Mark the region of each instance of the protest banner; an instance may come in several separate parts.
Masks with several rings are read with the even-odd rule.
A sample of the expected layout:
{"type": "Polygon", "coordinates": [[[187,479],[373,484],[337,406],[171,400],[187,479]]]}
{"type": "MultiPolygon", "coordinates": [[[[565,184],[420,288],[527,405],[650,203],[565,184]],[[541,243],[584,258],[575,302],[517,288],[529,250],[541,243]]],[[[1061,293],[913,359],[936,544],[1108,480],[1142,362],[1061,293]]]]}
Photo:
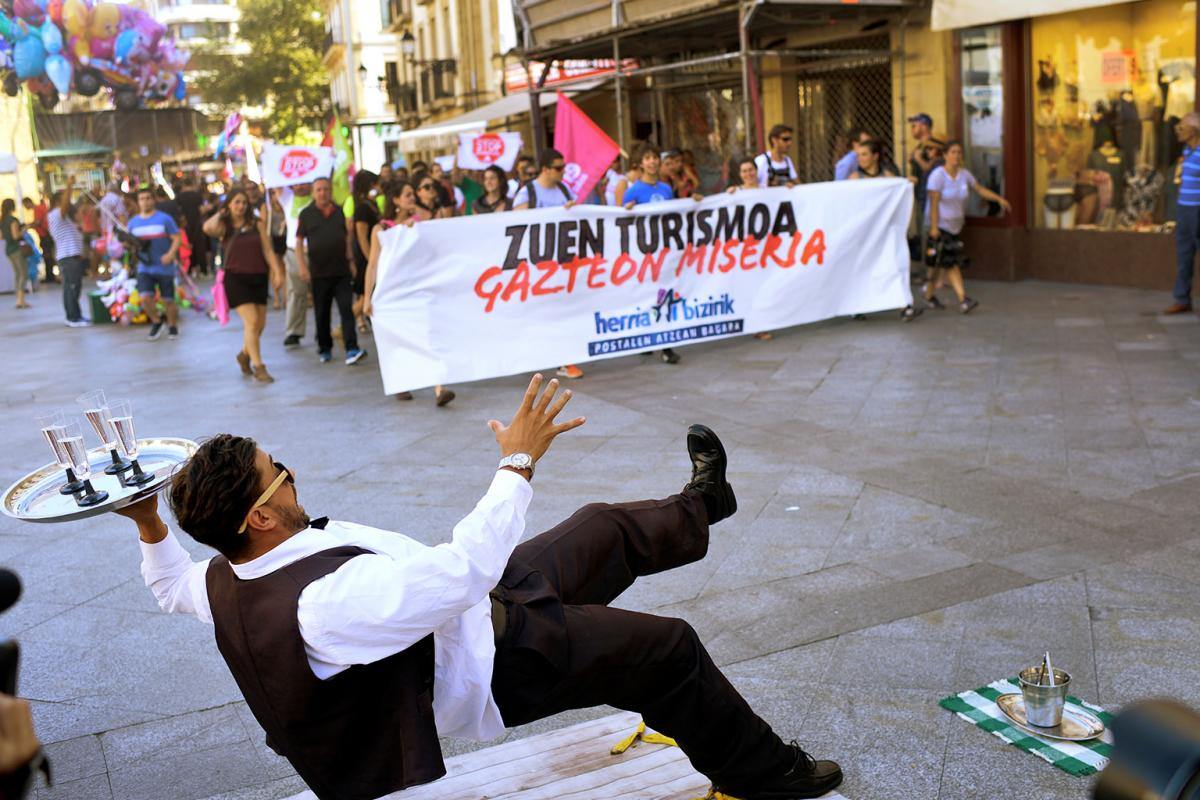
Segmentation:
{"type": "Polygon", "coordinates": [[[571,190],[574,197],[582,201],[605,174],[609,166],[620,152],[619,146],[574,103],[563,93],[559,91],[557,102],[554,147],[564,155],[565,168],[560,180],[571,190]]]}
{"type": "Polygon", "coordinates": [[[429,221],[383,232],[372,321],[387,393],[501,376],[787,327],[833,317],[901,308],[911,303],[906,233],[913,200],[911,184],[902,179],[881,179],[759,189],[638,206],[632,210],[588,205],[429,221]]]}
{"type": "Polygon", "coordinates": [[[335,162],[332,147],[311,147],[277,144],[267,142],[263,144],[261,169],[263,181],[268,188],[273,188],[313,182],[318,177],[330,177],[335,162]]]}
{"type": "Polygon", "coordinates": [[[522,146],[522,138],[520,133],[504,132],[490,132],[479,134],[460,133],[457,163],[460,168],[472,170],[483,170],[495,164],[506,172],[511,171],[522,146]]]}

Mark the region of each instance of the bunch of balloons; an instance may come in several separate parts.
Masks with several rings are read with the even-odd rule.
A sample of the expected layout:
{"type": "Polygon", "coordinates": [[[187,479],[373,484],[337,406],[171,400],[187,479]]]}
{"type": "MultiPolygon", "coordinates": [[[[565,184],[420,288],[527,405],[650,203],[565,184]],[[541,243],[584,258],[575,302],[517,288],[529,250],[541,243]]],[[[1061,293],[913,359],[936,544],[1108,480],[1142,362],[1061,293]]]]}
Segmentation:
{"type": "Polygon", "coordinates": [[[165,27],[144,10],[130,5],[90,0],[0,0],[0,71],[4,71],[3,86],[6,93],[15,97],[23,81],[48,109],[73,91],[89,98],[107,86],[117,109],[126,111],[138,108],[142,103],[187,97],[182,72],[190,54],[177,48],[165,27]]]}

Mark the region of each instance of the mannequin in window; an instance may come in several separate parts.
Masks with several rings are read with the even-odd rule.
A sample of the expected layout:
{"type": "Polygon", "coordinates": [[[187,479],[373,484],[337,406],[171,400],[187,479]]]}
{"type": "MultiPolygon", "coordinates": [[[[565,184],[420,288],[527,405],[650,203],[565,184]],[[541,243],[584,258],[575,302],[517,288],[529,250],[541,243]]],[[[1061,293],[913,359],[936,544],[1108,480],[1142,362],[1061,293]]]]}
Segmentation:
{"type": "Polygon", "coordinates": [[[1126,167],[1131,170],[1137,165],[1139,153],[1141,146],[1141,123],[1133,92],[1129,90],[1123,90],[1120,94],[1115,105],[1115,115],[1117,122],[1117,139],[1126,167]]]}
{"type": "Polygon", "coordinates": [[[1136,165],[1153,165],[1157,163],[1157,129],[1162,117],[1163,101],[1160,93],[1145,70],[1138,69],[1133,94],[1141,129],[1141,136],[1136,165]]]}
{"type": "Polygon", "coordinates": [[[1099,148],[1092,152],[1088,160],[1088,168],[1106,173],[1111,177],[1114,206],[1119,206],[1123,197],[1125,178],[1125,174],[1128,168],[1122,152],[1110,138],[1103,142],[1099,148]]]}
{"type": "Polygon", "coordinates": [[[1107,100],[1101,98],[1094,103],[1090,116],[1090,120],[1093,134],[1092,149],[1097,151],[1105,141],[1116,142],[1115,123],[1115,115],[1114,110],[1107,100]]]}

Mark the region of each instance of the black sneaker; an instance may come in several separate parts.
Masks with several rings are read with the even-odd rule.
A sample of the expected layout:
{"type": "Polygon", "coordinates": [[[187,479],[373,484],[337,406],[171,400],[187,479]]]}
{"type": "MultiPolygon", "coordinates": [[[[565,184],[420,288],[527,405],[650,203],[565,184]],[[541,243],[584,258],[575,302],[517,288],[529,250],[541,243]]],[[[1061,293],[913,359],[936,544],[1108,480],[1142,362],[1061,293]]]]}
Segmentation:
{"type": "Polygon", "coordinates": [[[677,352],[670,348],[664,348],[661,353],[661,358],[664,363],[669,364],[675,364],[680,361],[680,357],[677,352]]]}
{"type": "Polygon", "coordinates": [[[163,330],[163,323],[160,321],[152,324],[148,333],[147,338],[150,340],[156,340],[161,337],[163,330]]]}
{"type": "Polygon", "coordinates": [[[782,775],[770,779],[751,792],[734,790],[734,796],[748,800],[797,800],[805,798],[818,798],[839,786],[843,779],[842,771],[835,762],[826,760],[817,761],[804,751],[793,741],[788,746],[795,754],[795,761],[791,769],[782,775]]]}
{"type": "Polygon", "coordinates": [[[722,444],[716,434],[706,426],[694,424],[689,427],[687,437],[687,448],[693,467],[691,479],[684,489],[698,491],[703,496],[710,526],[732,515],[737,511],[737,503],[732,487],[726,479],[727,457],[722,444]]]}
{"type": "Polygon", "coordinates": [[[972,299],[967,296],[960,305],[960,313],[964,314],[968,313],[979,305],[978,301],[972,299]]]}
{"type": "Polygon", "coordinates": [[[177,339],[179,335],[178,327],[174,326],[170,326],[168,329],[168,339],[177,339]]]}
{"type": "Polygon", "coordinates": [[[901,318],[903,322],[910,322],[918,316],[919,316],[923,313],[923,309],[915,309],[912,305],[908,305],[901,313],[901,318]]]}
{"type": "Polygon", "coordinates": [[[283,346],[288,349],[299,347],[301,342],[301,337],[297,335],[292,334],[287,336],[286,336],[283,342],[283,346]]]}
{"type": "Polygon", "coordinates": [[[939,310],[943,310],[947,307],[934,295],[934,296],[928,298],[926,301],[927,306],[939,310]]]}

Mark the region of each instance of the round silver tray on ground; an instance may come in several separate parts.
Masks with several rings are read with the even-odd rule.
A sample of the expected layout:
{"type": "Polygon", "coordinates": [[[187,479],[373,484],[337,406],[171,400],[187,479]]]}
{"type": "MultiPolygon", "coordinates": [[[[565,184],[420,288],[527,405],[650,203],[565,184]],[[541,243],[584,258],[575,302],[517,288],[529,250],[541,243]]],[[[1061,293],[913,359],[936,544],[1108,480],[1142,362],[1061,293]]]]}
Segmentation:
{"type": "Polygon", "coordinates": [[[1044,727],[1033,725],[1027,721],[1023,695],[1019,693],[1002,694],[996,701],[998,707],[1016,726],[1028,732],[1053,739],[1069,741],[1085,741],[1101,736],[1105,731],[1105,725],[1093,712],[1068,700],[1064,705],[1061,725],[1051,727],[1044,727]]]}
{"type": "Polygon", "coordinates": [[[195,452],[198,446],[194,441],[178,438],[139,438],[139,464],[144,472],[154,474],[154,480],[142,486],[124,486],[117,476],[104,474],[104,468],[112,462],[107,448],[99,447],[89,451],[89,460],[92,467],[91,483],[95,491],[108,491],[108,500],[89,507],[79,507],[73,495],[62,495],[58,489],[66,483],[66,472],[56,464],[47,464],[14,483],[4,492],[0,506],[7,516],[29,522],[52,523],[83,519],[129,506],[159,491],[167,482],[176,466],[185,461],[195,452]]]}

